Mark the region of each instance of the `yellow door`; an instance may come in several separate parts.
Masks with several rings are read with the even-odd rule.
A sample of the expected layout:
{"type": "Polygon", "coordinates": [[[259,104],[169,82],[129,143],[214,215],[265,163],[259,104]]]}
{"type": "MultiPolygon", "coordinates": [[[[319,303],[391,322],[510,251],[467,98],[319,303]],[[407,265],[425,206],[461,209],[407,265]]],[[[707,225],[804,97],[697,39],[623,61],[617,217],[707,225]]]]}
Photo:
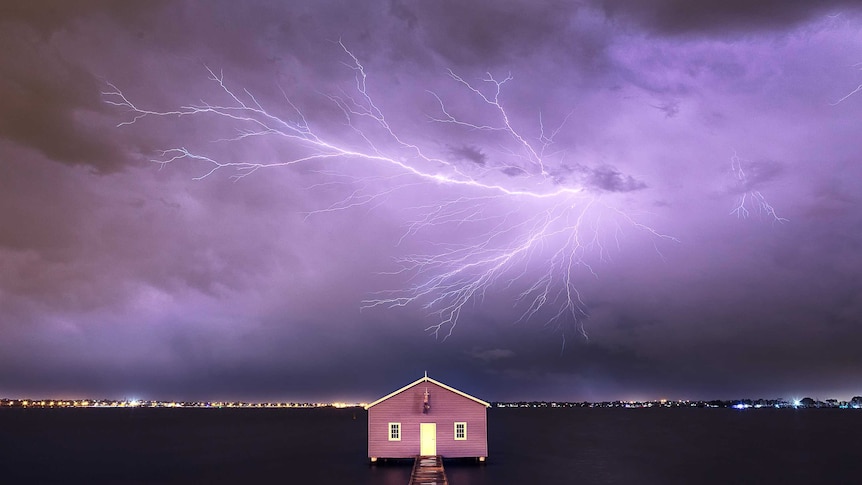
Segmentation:
{"type": "Polygon", "coordinates": [[[420,455],[425,456],[433,456],[437,454],[436,449],[436,423],[420,423],[420,455]]]}

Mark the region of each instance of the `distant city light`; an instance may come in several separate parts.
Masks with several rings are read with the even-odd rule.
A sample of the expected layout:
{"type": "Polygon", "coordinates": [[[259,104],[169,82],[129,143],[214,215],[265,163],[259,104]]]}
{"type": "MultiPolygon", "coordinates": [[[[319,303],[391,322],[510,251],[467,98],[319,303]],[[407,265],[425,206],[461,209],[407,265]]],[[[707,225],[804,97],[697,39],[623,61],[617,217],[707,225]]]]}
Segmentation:
{"type": "MultiPolygon", "coordinates": [[[[795,398],[790,400],[780,399],[704,400],[670,400],[666,399],[637,401],[637,400],[594,402],[580,401],[499,401],[492,403],[493,408],[622,408],[626,409],[653,408],[722,408],[738,410],[751,409],[790,409],[823,408],[859,409],[862,398],[850,400],[827,399],[823,402],[809,398],[801,399],[795,398]]],[[[279,409],[302,408],[329,408],[340,409],[365,407],[368,403],[339,401],[323,402],[255,402],[233,401],[167,401],[130,398],[121,400],[101,399],[45,400],[0,398],[0,407],[43,408],[127,408],[131,407],[150,408],[199,408],[206,409],[261,408],[279,409]]]]}

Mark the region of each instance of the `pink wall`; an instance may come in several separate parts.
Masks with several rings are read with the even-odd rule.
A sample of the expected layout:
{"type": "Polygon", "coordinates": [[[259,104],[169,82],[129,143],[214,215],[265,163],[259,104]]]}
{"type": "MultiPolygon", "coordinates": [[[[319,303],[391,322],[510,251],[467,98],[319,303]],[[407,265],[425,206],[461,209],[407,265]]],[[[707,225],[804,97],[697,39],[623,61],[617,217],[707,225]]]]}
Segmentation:
{"type": "Polygon", "coordinates": [[[484,457],[488,455],[487,446],[487,430],[486,407],[482,404],[441,387],[431,382],[422,382],[368,409],[368,456],[382,458],[408,458],[420,454],[420,423],[437,423],[437,454],[446,457],[484,457]],[[467,441],[454,440],[454,422],[467,422],[467,441]],[[389,441],[388,422],[401,422],[401,441],[389,441]],[[423,401],[426,387],[429,391],[431,408],[427,414],[423,413],[423,401]]]}

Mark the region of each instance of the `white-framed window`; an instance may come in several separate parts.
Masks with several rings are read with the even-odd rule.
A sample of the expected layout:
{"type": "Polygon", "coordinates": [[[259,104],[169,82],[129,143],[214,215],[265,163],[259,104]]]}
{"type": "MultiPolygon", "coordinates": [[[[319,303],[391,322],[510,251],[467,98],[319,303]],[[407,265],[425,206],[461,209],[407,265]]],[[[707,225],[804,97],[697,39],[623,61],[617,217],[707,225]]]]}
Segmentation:
{"type": "Polygon", "coordinates": [[[454,422],[454,440],[467,440],[467,422],[454,422]]]}
{"type": "Polygon", "coordinates": [[[390,422],[388,425],[388,441],[401,441],[401,423],[390,422]]]}

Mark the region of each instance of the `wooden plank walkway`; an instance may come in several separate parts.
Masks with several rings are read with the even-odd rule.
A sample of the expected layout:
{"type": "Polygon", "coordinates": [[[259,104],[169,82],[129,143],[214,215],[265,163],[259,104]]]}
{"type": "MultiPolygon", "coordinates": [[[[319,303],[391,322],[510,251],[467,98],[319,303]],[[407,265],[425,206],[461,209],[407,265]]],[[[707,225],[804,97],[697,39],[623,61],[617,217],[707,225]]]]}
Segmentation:
{"type": "Polygon", "coordinates": [[[448,481],[445,472],[442,461],[442,456],[416,456],[410,480],[408,485],[448,485],[448,481]]]}

